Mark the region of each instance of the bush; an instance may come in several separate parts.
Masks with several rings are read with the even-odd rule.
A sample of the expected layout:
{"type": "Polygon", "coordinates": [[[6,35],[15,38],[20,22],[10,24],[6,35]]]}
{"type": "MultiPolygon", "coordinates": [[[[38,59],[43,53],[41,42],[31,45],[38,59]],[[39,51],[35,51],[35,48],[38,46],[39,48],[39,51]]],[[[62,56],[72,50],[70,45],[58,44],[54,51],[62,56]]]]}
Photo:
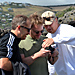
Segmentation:
{"type": "Polygon", "coordinates": [[[58,17],[63,17],[65,13],[69,12],[70,11],[75,9],[75,8],[71,6],[71,7],[67,9],[60,12],[57,12],[56,15],[58,17]]]}

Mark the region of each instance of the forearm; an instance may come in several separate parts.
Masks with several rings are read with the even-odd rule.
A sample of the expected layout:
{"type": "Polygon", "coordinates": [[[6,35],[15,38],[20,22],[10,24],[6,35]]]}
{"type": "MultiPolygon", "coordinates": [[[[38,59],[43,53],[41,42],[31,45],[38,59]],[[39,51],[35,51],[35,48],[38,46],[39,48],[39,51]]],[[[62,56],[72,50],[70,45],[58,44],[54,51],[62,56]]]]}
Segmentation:
{"type": "Polygon", "coordinates": [[[68,34],[63,35],[62,33],[63,36],[59,35],[58,35],[54,37],[53,36],[54,43],[61,43],[62,45],[62,43],[70,45],[75,45],[75,34],[72,35],[68,34]],[[70,36],[69,37],[69,35],[70,35],[70,36]]]}
{"type": "Polygon", "coordinates": [[[8,71],[12,71],[13,69],[11,61],[7,58],[1,58],[0,61],[0,68],[5,70],[8,71]]]}
{"type": "Polygon", "coordinates": [[[46,50],[43,48],[41,48],[41,50],[33,55],[28,57],[25,57],[24,54],[21,54],[22,61],[27,64],[30,65],[38,58],[40,57],[44,57],[48,56],[48,55],[50,52],[50,50],[46,50]]]}
{"type": "Polygon", "coordinates": [[[35,53],[34,55],[27,57],[22,58],[22,61],[28,65],[30,65],[39,57],[38,54],[39,53],[35,53]]]}

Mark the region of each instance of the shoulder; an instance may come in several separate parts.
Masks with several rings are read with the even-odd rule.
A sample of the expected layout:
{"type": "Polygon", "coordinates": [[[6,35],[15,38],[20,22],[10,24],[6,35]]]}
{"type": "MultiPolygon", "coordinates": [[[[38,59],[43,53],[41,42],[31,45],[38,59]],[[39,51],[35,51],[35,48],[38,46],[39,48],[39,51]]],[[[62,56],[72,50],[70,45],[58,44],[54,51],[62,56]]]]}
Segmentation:
{"type": "Polygon", "coordinates": [[[46,37],[51,38],[52,37],[51,33],[48,33],[46,36],[46,37]]]}
{"type": "Polygon", "coordinates": [[[60,24],[60,27],[67,28],[71,28],[69,27],[75,28],[75,27],[72,26],[67,24],[60,24]]]}
{"type": "Polygon", "coordinates": [[[67,24],[61,24],[58,29],[61,31],[63,30],[64,31],[68,31],[69,29],[69,31],[73,29],[74,31],[75,29],[75,27],[72,26],[67,24]]]}
{"type": "Polygon", "coordinates": [[[23,47],[21,46],[25,45],[25,40],[21,40],[19,44],[19,47],[23,47]]]}
{"type": "Polygon", "coordinates": [[[6,34],[2,36],[1,36],[0,40],[5,39],[7,40],[9,37],[9,33],[6,34]]]}
{"type": "Polygon", "coordinates": [[[10,30],[8,30],[0,29],[0,38],[4,36],[6,34],[10,32],[10,30]]]}
{"type": "Polygon", "coordinates": [[[5,47],[7,45],[9,38],[9,34],[8,33],[6,34],[0,38],[0,47],[5,47]]]}

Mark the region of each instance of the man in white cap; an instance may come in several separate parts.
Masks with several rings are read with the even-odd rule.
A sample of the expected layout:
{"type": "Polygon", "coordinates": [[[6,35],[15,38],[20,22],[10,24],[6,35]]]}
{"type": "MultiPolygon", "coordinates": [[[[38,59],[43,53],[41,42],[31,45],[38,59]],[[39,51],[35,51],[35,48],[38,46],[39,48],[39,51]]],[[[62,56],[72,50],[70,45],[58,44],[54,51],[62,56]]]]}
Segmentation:
{"type": "MultiPolygon", "coordinates": [[[[51,17],[54,17],[56,18],[55,14],[52,12],[51,12],[47,14],[46,14],[45,13],[43,18],[46,19],[48,19],[45,21],[45,24],[49,24],[48,25],[52,23],[53,22],[48,21],[46,21],[50,19],[49,17],[50,17],[51,14],[51,17]],[[48,18],[44,17],[46,16],[48,17],[48,18]],[[53,15],[54,15],[55,16],[53,16],[53,15]]],[[[49,75],[55,75],[56,71],[55,73],[55,69],[54,65],[53,65],[48,62],[49,75]]],[[[49,33],[46,35],[48,38],[52,38],[51,33],[49,33]]],[[[54,45],[50,45],[56,48],[56,44],[52,44],[54,45]]],[[[52,21],[55,19],[53,18],[51,18],[51,20],[52,21]]],[[[50,11],[46,11],[48,12],[50,11]]],[[[49,32],[49,31],[48,30],[48,32],[49,32]]]]}
{"type": "Polygon", "coordinates": [[[50,11],[47,11],[42,14],[42,19],[43,17],[45,21],[44,26],[47,31],[51,33],[52,37],[53,38],[49,38],[42,40],[44,41],[42,45],[43,48],[45,48],[55,43],[56,44],[58,44],[59,54],[58,60],[57,61],[54,65],[57,73],[59,75],[75,75],[75,32],[74,34],[75,30],[75,27],[72,26],[67,24],[59,24],[54,12],[50,11]]]}

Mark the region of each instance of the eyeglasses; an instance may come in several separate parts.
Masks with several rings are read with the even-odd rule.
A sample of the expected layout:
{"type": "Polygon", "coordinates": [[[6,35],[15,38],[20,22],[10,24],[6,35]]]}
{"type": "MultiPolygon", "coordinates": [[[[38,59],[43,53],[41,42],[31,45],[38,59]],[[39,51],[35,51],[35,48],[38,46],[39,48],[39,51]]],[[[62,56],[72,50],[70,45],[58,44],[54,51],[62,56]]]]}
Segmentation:
{"type": "Polygon", "coordinates": [[[54,17],[50,17],[46,18],[48,17],[44,17],[42,18],[48,21],[52,21],[50,20],[55,18],[54,17]]]}
{"type": "Polygon", "coordinates": [[[26,29],[27,29],[28,32],[30,32],[31,28],[23,27],[25,26],[19,26],[26,29]]]}
{"type": "Polygon", "coordinates": [[[32,30],[37,34],[41,33],[39,32],[43,33],[43,30],[39,31],[32,30]]]}

